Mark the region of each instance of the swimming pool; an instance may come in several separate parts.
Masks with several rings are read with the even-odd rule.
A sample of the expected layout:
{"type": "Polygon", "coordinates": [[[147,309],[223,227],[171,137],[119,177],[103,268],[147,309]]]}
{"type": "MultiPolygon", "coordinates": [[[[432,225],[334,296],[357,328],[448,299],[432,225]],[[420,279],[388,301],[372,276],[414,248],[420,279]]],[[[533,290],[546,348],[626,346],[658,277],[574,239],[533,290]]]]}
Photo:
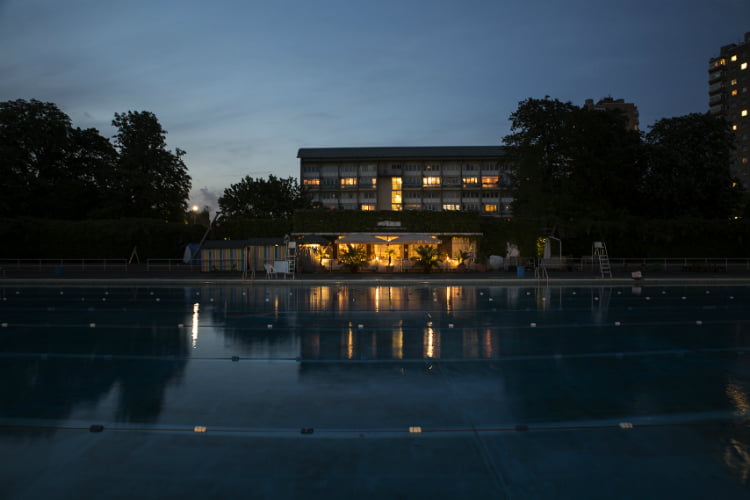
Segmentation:
{"type": "Polygon", "coordinates": [[[594,498],[747,496],[750,480],[750,288],[737,286],[617,287],[367,286],[335,284],[316,286],[73,287],[7,287],[0,289],[0,440],[3,468],[0,478],[14,496],[87,491],[106,497],[152,494],[158,489],[189,497],[207,492],[226,497],[242,491],[284,498],[304,496],[381,498],[390,496],[467,498],[558,497],[594,498]]]}

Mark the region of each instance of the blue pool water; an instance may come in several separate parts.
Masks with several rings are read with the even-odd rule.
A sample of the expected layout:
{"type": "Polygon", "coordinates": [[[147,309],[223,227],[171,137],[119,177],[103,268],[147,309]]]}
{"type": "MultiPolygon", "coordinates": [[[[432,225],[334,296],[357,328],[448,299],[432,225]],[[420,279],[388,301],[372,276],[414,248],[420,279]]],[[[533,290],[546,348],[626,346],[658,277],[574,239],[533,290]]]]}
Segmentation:
{"type": "Polygon", "coordinates": [[[0,291],[0,481],[8,498],[91,495],[101,498],[159,495],[184,497],[363,498],[659,498],[744,498],[750,494],[750,288],[737,286],[621,287],[356,286],[339,284],[315,286],[80,287],[4,287],[0,291]]]}

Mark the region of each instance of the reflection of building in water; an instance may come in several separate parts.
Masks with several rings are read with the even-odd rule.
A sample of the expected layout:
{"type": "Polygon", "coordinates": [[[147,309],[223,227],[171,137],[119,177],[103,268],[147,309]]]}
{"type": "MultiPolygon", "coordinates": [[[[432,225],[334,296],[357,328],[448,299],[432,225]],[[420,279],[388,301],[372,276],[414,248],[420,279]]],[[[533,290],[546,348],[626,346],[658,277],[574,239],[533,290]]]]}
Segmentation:
{"type": "Polygon", "coordinates": [[[235,342],[238,346],[237,354],[257,358],[297,358],[300,354],[302,341],[299,320],[298,299],[306,296],[305,288],[280,286],[205,287],[199,291],[201,314],[210,318],[215,331],[223,337],[225,347],[231,347],[235,342]]]}
{"type": "Polygon", "coordinates": [[[462,330],[462,349],[463,357],[471,359],[484,358],[492,358],[500,355],[499,342],[500,344],[500,335],[498,331],[490,328],[486,328],[481,331],[475,328],[467,328],[462,330]]]}
{"type": "MultiPolygon", "coordinates": [[[[249,357],[362,360],[366,359],[483,358],[497,356],[499,352],[500,332],[487,326],[477,329],[475,334],[465,334],[462,324],[472,328],[482,316],[479,299],[486,300],[488,295],[474,287],[454,286],[423,286],[419,287],[322,285],[308,287],[286,286],[208,287],[192,290],[190,297],[195,297],[200,309],[201,329],[214,328],[224,339],[225,347],[238,346],[237,354],[249,357]],[[475,342],[476,347],[470,347],[469,342],[475,342]]],[[[503,299],[498,295],[498,303],[502,308],[503,299]]],[[[194,313],[193,322],[197,326],[197,313],[194,313]]]]}
{"type": "Polygon", "coordinates": [[[750,397],[744,388],[742,383],[732,378],[727,384],[725,389],[725,393],[735,410],[734,415],[737,424],[733,427],[738,430],[735,435],[729,440],[725,446],[724,455],[724,461],[727,467],[737,475],[746,484],[750,479],[750,433],[740,431],[747,428],[750,423],[750,397]]]}

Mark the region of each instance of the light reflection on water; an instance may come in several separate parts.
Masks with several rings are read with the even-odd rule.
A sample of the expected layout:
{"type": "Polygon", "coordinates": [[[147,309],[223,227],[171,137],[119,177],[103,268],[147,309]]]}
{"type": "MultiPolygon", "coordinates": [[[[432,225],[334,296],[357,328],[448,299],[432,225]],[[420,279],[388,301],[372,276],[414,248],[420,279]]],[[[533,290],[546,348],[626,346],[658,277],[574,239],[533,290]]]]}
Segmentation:
{"type": "Polygon", "coordinates": [[[699,287],[611,287],[573,288],[557,287],[411,286],[349,286],[338,285],[302,286],[210,286],[175,288],[69,288],[61,291],[51,288],[2,289],[5,300],[0,306],[2,324],[23,324],[28,334],[7,336],[5,352],[90,353],[117,355],[172,355],[198,357],[232,357],[265,359],[362,360],[473,359],[539,355],[543,356],[694,348],[707,342],[706,347],[725,348],[748,343],[748,333],[742,322],[747,318],[748,289],[715,287],[711,294],[699,287]],[[708,340],[702,334],[694,325],[705,325],[713,332],[708,340]],[[184,344],[190,345],[190,351],[181,351],[184,344]]]}

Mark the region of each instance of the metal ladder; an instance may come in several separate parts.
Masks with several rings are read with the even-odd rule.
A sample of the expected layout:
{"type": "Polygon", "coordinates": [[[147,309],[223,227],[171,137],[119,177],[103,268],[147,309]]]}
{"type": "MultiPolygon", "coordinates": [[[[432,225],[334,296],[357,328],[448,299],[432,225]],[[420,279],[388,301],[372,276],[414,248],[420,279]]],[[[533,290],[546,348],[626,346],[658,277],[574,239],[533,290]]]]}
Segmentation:
{"type": "Polygon", "coordinates": [[[296,241],[287,241],[287,251],[288,273],[291,274],[292,279],[294,279],[296,270],[297,252],[296,241]]]}
{"type": "Polygon", "coordinates": [[[594,242],[593,247],[592,254],[598,261],[599,265],[600,277],[612,277],[612,273],[607,250],[605,242],[597,241],[599,242],[594,242]]]}
{"type": "Polygon", "coordinates": [[[535,277],[537,281],[538,285],[544,282],[546,286],[549,286],[549,276],[547,270],[545,266],[536,266],[535,269],[535,277]]]}

